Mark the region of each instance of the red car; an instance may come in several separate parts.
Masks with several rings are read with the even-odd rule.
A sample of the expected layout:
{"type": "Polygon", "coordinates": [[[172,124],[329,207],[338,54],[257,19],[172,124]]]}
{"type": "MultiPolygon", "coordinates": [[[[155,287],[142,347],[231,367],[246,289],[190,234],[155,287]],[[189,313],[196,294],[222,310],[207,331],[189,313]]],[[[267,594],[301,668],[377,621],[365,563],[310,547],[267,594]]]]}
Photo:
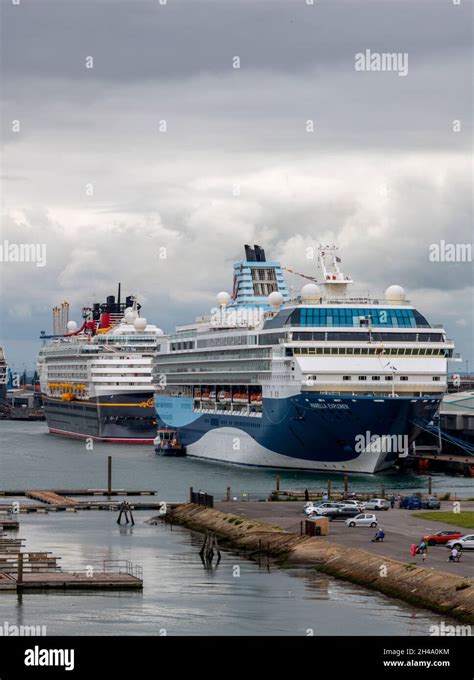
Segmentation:
{"type": "Polygon", "coordinates": [[[432,546],[440,544],[446,544],[448,541],[459,538],[463,535],[462,532],[455,531],[451,530],[445,531],[440,531],[434,534],[423,537],[423,540],[427,542],[429,546],[432,546]]]}

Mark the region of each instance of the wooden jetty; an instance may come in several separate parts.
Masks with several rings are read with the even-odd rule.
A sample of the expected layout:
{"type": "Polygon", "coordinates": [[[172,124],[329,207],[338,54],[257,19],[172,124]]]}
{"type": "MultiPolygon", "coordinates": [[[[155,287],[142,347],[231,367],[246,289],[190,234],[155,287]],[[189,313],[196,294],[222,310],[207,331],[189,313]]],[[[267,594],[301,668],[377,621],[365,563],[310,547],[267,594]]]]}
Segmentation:
{"type": "Polygon", "coordinates": [[[8,519],[4,519],[0,514],[0,534],[8,530],[13,531],[15,531],[19,529],[19,522],[16,520],[8,519]]]}
{"type": "MultiPolygon", "coordinates": [[[[13,502],[0,504],[0,518],[2,512],[15,513],[23,513],[61,511],[92,510],[118,510],[123,497],[154,497],[157,492],[153,490],[119,489],[52,489],[48,490],[36,489],[20,489],[0,490],[0,497],[6,498],[28,498],[37,503],[17,503],[15,509],[13,502]],[[93,497],[95,500],[80,500],[84,496],[93,497]]],[[[147,500],[134,502],[133,509],[154,510],[163,508],[163,501],[147,500]]],[[[12,527],[18,528],[18,521],[8,520],[12,527]]],[[[0,519],[0,526],[2,526],[2,519],[0,519]]]]}
{"type": "Polygon", "coordinates": [[[5,550],[4,546],[0,544],[0,591],[20,591],[58,589],[65,590],[75,589],[90,590],[126,590],[143,589],[143,569],[127,560],[106,560],[99,566],[93,567],[89,565],[76,570],[63,570],[57,565],[60,557],[48,552],[21,552],[22,545],[17,545],[13,550],[5,550]]]}
{"type": "Polygon", "coordinates": [[[62,497],[77,496],[154,496],[157,492],[153,490],[115,489],[97,488],[93,489],[57,489],[37,490],[39,491],[20,489],[0,490],[0,496],[7,497],[24,497],[34,493],[43,493],[54,494],[62,497]]]}
{"type": "Polygon", "coordinates": [[[59,506],[71,507],[75,507],[79,502],[67,496],[61,495],[53,491],[48,491],[35,490],[31,491],[25,491],[25,496],[34,500],[37,500],[48,505],[59,506]]]}
{"type": "Polygon", "coordinates": [[[11,592],[16,592],[17,588],[17,583],[15,578],[9,574],[0,571],[0,592],[6,591],[11,592]]]}

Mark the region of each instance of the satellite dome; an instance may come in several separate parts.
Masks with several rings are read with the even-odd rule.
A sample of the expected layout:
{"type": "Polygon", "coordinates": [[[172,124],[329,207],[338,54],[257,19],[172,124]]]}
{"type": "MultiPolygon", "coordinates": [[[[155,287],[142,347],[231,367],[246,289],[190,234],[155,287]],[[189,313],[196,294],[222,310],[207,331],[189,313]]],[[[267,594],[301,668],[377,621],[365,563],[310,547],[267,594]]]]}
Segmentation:
{"type": "Polygon", "coordinates": [[[136,319],[137,319],[138,315],[138,313],[134,310],[130,308],[128,308],[125,313],[124,318],[126,323],[129,324],[133,324],[136,319]]]}
{"type": "Polygon", "coordinates": [[[156,335],[164,335],[164,331],[162,329],[158,328],[156,328],[156,335]]]}
{"type": "Polygon", "coordinates": [[[303,301],[308,302],[313,301],[317,302],[321,297],[321,293],[320,289],[316,284],[312,283],[308,283],[302,287],[301,292],[301,297],[303,301]]]}
{"type": "Polygon", "coordinates": [[[133,323],[135,330],[140,331],[144,331],[147,325],[147,321],[146,318],[141,317],[137,317],[134,321],[133,323]]]}
{"type": "Polygon", "coordinates": [[[273,291],[273,292],[269,294],[267,300],[269,304],[273,307],[280,307],[283,302],[283,296],[280,292],[276,291],[273,291]]]}
{"type": "Polygon", "coordinates": [[[227,292],[223,291],[222,291],[217,294],[216,299],[219,305],[222,306],[226,306],[229,304],[230,300],[230,296],[227,292]]]}
{"type": "Polygon", "coordinates": [[[77,323],[74,321],[72,320],[67,323],[67,331],[71,333],[77,330],[77,323]]]}
{"type": "Polygon", "coordinates": [[[385,294],[385,299],[390,302],[397,303],[404,302],[406,298],[406,294],[404,289],[398,285],[391,285],[386,289],[385,294]]]}

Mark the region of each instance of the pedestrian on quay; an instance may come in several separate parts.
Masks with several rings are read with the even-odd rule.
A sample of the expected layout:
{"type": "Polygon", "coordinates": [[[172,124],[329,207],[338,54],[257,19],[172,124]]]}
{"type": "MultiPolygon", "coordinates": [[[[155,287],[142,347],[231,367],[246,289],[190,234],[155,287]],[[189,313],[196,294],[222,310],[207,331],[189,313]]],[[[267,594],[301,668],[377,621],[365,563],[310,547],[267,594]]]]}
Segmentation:
{"type": "Polygon", "coordinates": [[[306,488],[304,493],[305,501],[306,502],[310,501],[309,500],[309,492],[307,488],[306,488]]]}
{"type": "Polygon", "coordinates": [[[411,544],[411,555],[413,559],[415,558],[417,550],[417,547],[415,543],[411,544]]]}
{"type": "Polygon", "coordinates": [[[395,498],[392,494],[391,500],[390,498],[390,503],[391,509],[394,509],[395,503],[395,498]]]}

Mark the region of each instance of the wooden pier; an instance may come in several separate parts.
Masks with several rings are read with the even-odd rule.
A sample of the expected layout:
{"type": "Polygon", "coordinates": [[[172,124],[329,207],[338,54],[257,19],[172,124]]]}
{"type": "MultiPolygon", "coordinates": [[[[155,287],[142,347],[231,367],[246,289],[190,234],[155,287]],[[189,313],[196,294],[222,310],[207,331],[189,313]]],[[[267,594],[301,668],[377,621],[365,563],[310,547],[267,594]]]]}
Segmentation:
{"type": "Polygon", "coordinates": [[[143,580],[135,575],[122,572],[111,573],[109,572],[95,571],[90,575],[81,572],[53,571],[52,572],[24,573],[21,583],[16,580],[17,590],[23,591],[56,589],[65,590],[120,590],[143,589],[143,580]]]}
{"type": "Polygon", "coordinates": [[[13,531],[15,531],[19,529],[19,523],[17,520],[9,519],[4,519],[2,515],[0,515],[0,534],[8,530],[13,531]]]}
{"type": "Polygon", "coordinates": [[[61,495],[53,491],[45,491],[38,490],[34,491],[25,491],[25,496],[34,500],[37,500],[48,505],[69,507],[73,507],[77,506],[79,502],[67,496],[61,495]]]}
{"type": "Polygon", "coordinates": [[[143,588],[143,571],[141,567],[127,560],[104,560],[100,566],[89,565],[73,570],[62,570],[58,565],[58,561],[62,558],[49,552],[24,552],[24,539],[5,538],[0,536],[0,591],[16,592],[20,591],[58,589],[65,590],[75,589],[90,590],[126,590],[143,588]]]}
{"type": "MultiPolygon", "coordinates": [[[[113,511],[118,510],[124,497],[146,497],[150,500],[134,501],[132,508],[138,510],[153,510],[162,509],[164,501],[151,500],[158,493],[154,490],[118,489],[96,489],[52,489],[47,490],[37,489],[22,489],[0,490],[0,497],[16,500],[9,503],[0,503],[0,526],[9,524],[11,528],[18,528],[18,522],[14,520],[1,520],[2,512],[12,514],[39,512],[44,513],[54,511],[99,510],[108,510],[113,511]],[[27,498],[38,503],[19,503],[17,499],[27,498]],[[95,500],[80,500],[84,496],[93,497],[95,500]]],[[[173,502],[173,506],[178,504],[173,502]]]]}
{"type": "Polygon", "coordinates": [[[0,496],[7,497],[24,497],[34,493],[43,493],[54,494],[62,497],[79,496],[154,496],[157,492],[154,490],[112,489],[96,488],[94,489],[57,489],[37,490],[39,491],[21,489],[7,490],[0,490],[0,496]]]}

